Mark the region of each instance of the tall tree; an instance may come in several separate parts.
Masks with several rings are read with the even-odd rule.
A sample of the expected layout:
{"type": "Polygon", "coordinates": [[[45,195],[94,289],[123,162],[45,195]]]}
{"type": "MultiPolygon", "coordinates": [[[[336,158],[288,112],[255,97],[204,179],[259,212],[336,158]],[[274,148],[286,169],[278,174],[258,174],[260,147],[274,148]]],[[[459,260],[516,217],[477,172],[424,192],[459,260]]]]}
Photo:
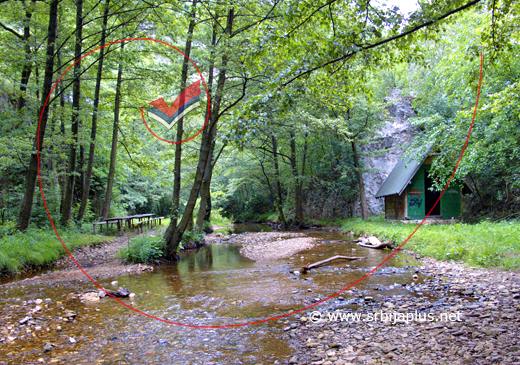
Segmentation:
{"type": "MultiPolygon", "coordinates": [[[[194,180],[186,206],[182,217],[177,227],[172,228],[170,225],[165,233],[164,238],[166,242],[166,257],[172,259],[176,259],[177,255],[177,249],[184,233],[189,224],[190,219],[193,220],[193,211],[199,195],[207,163],[212,163],[209,159],[213,133],[212,129],[217,127],[226,78],[226,74],[229,60],[229,48],[222,53],[222,58],[214,101],[210,120],[207,127],[209,132],[204,134],[201,143],[198,163],[194,180]]],[[[235,16],[234,9],[232,8],[228,12],[225,33],[228,38],[232,33],[233,21],[235,16]]]]}
{"type": "Polygon", "coordinates": [[[26,93],[27,87],[32,70],[32,65],[33,63],[31,59],[32,55],[29,39],[31,35],[30,28],[30,21],[32,17],[33,13],[33,5],[35,2],[35,0],[31,0],[31,4],[28,5],[26,1],[23,2],[25,10],[24,28],[23,33],[22,39],[25,55],[21,78],[20,87],[20,92],[17,103],[17,109],[20,110],[25,107],[26,101],[26,93]]]}
{"type": "MultiPolygon", "coordinates": [[[[213,142],[209,153],[209,157],[212,162],[210,164],[206,164],[206,171],[205,171],[201,188],[200,197],[199,210],[196,221],[196,226],[199,231],[203,231],[204,221],[209,222],[211,211],[211,197],[210,192],[212,172],[214,164],[213,159],[213,154],[215,143],[215,136],[213,136],[213,142]]],[[[214,74],[215,50],[217,38],[217,21],[218,17],[215,18],[213,23],[211,45],[210,64],[208,74],[208,94],[212,96],[212,93],[214,74]]],[[[217,128],[212,129],[212,133],[216,134],[217,128]]],[[[208,129],[204,129],[203,135],[208,133],[208,129]]],[[[211,109],[207,112],[211,114],[211,109]]]]}
{"type": "MultiPolygon", "coordinates": [[[[177,222],[180,208],[181,178],[181,171],[182,145],[184,129],[184,119],[182,116],[177,123],[177,127],[174,163],[174,176],[173,199],[171,219],[170,225],[167,229],[172,229],[177,226],[177,222]]],[[[197,0],[193,0],[192,5],[192,9],[190,15],[190,20],[184,52],[185,56],[183,60],[180,88],[180,94],[186,88],[188,76],[188,70],[190,62],[189,60],[193,38],[193,34],[195,26],[195,20],[197,0]]],[[[185,100],[181,100],[180,104],[181,106],[185,100]]]]}
{"type": "Polygon", "coordinates": [[[276,195],[277,199],[276,201],[276,205],[278,212],[279,221],[281,222],[283,227],[287,227],[284,211],[283,213],[283,202],[282,189],[280,179],[280,172],[278,158],[278,145],[276,137],[273,132],[271,136],[272,148],[272,155],[275,174],[274,173],[275,179],[276,195]]]}
{"type": "Polygon", "coordinates": [[[38,173],[39,156],[43,148],[44,136],[48,118],[49,106],[47,102],[51,92],[54,67],[54,50],[56,38],[58,8],[59,0],[52,0],[49,6],[49,19],[47,35],[47,44],[45,70],[44,80],[42,90],[40,111],[38,115],[41,119],[37,129],[32,153],[31,154],[26,177],[24,194],[20,209],[17,225],[18,229],[23,230],[27,229],[30,221],[34,196],[36,180],[38,173]]]}
{"type": "MultiPolygon", "coordinates": [[[[82,193],[80,206],[77,219],[80,221],[83,219],[88,202],[95,154],[95,143],[97,131],[97,125],[99,110],[98,110],[100,98],[100,93],[104,59],[105,51],[105,46],[100,51],[97,71],[95,88],[93,104],[92,119],[89,150],[87,169],[85,175],[85,184],[82,193]]],[[[104,9],[100,43],[101,46],[105,45],[106,41],[106,33],[107,29],[110,0],[106,0],[104,9]]]]}
{"type": "Polygon", "coordinates": [[[352,149],[354,161],[354,166],[356,170],[356,173],[359,186],[360,205],[363,219],[368,219],[368,210],[366,196],[365,183],[363,177],[363,170],[361,165],[356,143],[355,138],[351,142],[352,149]]]}
{"type": "Polygon", "coordinates": [[[111,204],[113,187],[114,183],[117,154],[118,135],[119,127],[120,112],[121,90],[123,67],[123,56],[124,42],[121,42],[121,55],[118,68],[117,77],[115,98],[114,107],[114,116],[112,140],[109,171],[105,199],[102,211],[102,220],[107,220],[111,204]]]}
{"type": "Polygon", "coordinates": [[[61,224],[65,226],[72,217],[72,207],[74,200],[74,193],[77,159],[77,149],[79,126],[80,122],[79,119],[81,96],[81,79],[80,75],[81,71],[82,37],[83,21],[83,0],[76,0],[76,33],[75,50],[74,54],[76,62],[74,66],[74,76],[72,96],[73,97],[72,106],[72,121],[71,125],[72,141],[70,148],[68,168],[68,176],[62,208],[61,224]]]}

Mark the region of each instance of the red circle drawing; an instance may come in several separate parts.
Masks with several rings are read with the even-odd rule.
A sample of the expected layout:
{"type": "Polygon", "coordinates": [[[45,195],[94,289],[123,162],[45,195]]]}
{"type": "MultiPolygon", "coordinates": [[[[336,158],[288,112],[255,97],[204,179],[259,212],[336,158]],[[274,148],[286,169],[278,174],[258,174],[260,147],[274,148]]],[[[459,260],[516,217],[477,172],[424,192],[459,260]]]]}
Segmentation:
{"type": "MultiPolygon", "coordinates": [[[[357,284],[369,276],[382,266],[402,248],[423,224],[440,200],[452,179],[458,167],[467,146],[472,130],[477,111],[481,87],[483,64],[483,56],[481,53],[480,58],[480,72],[479,83],[475,107],[470,127],[468,131],[467,137],[455,167],[447,183],[436,202],[422,221],[403,243],[384,260],[361,278],[334,294],[320,301],[303,308],[282,315],[255,321],[225,325],[193,325],[171,321],[151,315],[135,308],[110,294],[85,272],[85,271],[74,258],[63,242],[54,224],[47,206],[44,194],[40,172],[40,168],[39,137],[37,141],[38,177],[44,205],[51,224],[56,234],[64,248],[73,261],[88,279],[112,298],[127,308],[145,316],[165,323],[186,327],[211,329],[214,328],[221,328],[240,327],[249,325],[262,323],[287,317],[292,315],[309,309],[327,301],[339,295],[357,284]]],[[[168,43],[149,38],[128,38],[130,39],[119,40],[99,47],[85,54],[81,59],[101,48],[112,44],[126,41],[141,40],[153,41],[165,44],[168,43]]],[[[66,74],[73,65],[70,65],[67,69],[56,82],[50,92],[43,106],[38,125],[38,137],[43,112],[54,89],[63,76],[66,74]]]]}

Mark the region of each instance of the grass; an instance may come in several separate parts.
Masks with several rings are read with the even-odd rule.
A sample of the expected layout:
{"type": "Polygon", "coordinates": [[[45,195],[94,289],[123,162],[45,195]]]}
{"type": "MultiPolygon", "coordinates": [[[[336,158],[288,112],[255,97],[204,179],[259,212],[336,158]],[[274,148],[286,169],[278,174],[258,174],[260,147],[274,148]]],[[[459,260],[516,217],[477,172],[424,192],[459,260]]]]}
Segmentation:
{"type": "MultiPolygon", "coordinates": [[[[17,232],[0,238],[0,275],[12,275],[24,269],[35,268],[40,268],[54,263],[67,252],[52,229],[43,229],[31,228],[24,232],[17,232]]],[[[114,237],[102,236],[83,233],[77,230],[58,230],[63,241],[69,250],[73,250],[78,247],[95,244],[109,240],[114,237]]]]}
{"type": "Polygon", "coordinates": [[[223,217],[220,211],[221,210],[212,210],[211,213],[211,223],[212,225],[216,225],[222,227],[226,227],[232,224],[232,220],[227,218],[223,217]]]}
{"type": "Polygon", "coordinates": [[[157,236],[140,235],[131,239],[128,246],[121,249],[117,255],[125,261],[131,263],[148,263],[161,258],[164,250],[164,242],[161,235],[157,236]]]}
{"type": "MultiPolygon", "coordinates": [[[[502,268],[503,269],[520,269],[520,222],[514,221],[493,223],[488,221],[475,224],[458,223],[453,225],[434,225],[422,226],[402,248],[412,250],[423,256],[427,256],[442,260],[452,260],[463,261],[473,266],[502,268]]],[[[372,217],[366,220],[358,218],[345,219],[338,222],[345,231],[350,230],[358,235],[363,233],[376,236],[382,240],[392,240],[399,246],[413,231],[418,225],[395,222],[386,222],[383,217],[372,217]]]]}

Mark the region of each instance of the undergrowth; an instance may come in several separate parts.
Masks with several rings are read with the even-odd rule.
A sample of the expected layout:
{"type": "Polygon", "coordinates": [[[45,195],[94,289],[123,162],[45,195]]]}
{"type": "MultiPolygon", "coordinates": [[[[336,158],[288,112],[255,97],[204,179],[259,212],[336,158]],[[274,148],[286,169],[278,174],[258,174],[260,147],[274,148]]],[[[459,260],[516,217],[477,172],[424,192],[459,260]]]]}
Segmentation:
{"type": "Polygon", "coordinates": [[[153,236],[141,235],[143,236],[138,236],[131,239],[128,246],[121,249],[117,256],[121,257],[125,261],[131,263],[149,263],[159,259],[162,257],[164,250],[164,242],[161,235],[153,236]]]}
{"type": "MultiPolygon", "coordinates": [[[[22,270],[31,268],[36,269],[49,265],[55,262],[67,252],[52,229],[30,228],[26,231],[7,234],[0,238],[0,275],[12,275],[22,270]]],[[[69,250],[73,250],[77,247],[104,242],[114,237],[101,236],[84,233],[78,230],[58,230],[64,244],[69,250]]]]}

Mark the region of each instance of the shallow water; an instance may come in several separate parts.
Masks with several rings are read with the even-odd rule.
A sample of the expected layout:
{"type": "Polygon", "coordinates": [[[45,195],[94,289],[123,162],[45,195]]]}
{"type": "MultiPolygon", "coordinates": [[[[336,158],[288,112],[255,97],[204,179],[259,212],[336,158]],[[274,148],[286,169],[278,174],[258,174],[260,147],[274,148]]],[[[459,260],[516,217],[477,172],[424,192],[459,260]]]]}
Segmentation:
{"type": "MultiPolygon", "coordinates": [[[[352,237],[333,232],[309,231],[308,235],[323,241],[314,248],[297,254],[290,258],[266,263],[256,263],[239,255],[240,245],[232,243],[213,244],[195,251],[183,253],[180,261],[173,265],[161,266],[152,272],[134,276],[114,277],[99,283],[108,289],[113,279],[137,295],[132,301],[124,298],[124,302],[149,315],[185,325],[209,326],[220,325],[234,325],[263,320],[298,310],[345,289],[390,255],[390,251],[361,248],[350,241],[352,237]],[[366,256],[366,260],[352,261],[339,261],[311,270],[307,275],[296,275],[291,272],[303,266],[339,254],[349,256],[366,256]]],[[[49,298],[53,300],[41,314],[45,321],[41,331],[17,334],[25,337],[10,344],[0,343],[0,357],[9,363],[30,363],[42,358],[46,361],[52,359],[58,363],[122,363],[157,364],[168,363],[191,364],[236,364],[271,363],[276,359],[288,359],[293,351],[282,337],[282,327],[289,322],[295,321],[305,312],[265,323],[229,328],[204,329],[173,325],[136,313],[110,298],[94,303],[82,303],[77,299],[68,297],[68,293],[80,293],[97,288],[92,284],[65,283],[50,287],[28,286],[1,290],[0,313],[10,313],[13,322],[24,316],[27,309],[20,301],[49,298]],[[78,314],[74,323],[60,321],[64,310],[73,310],[78,314]],[[52,351],[44,354],[41,349],[47,341],[58,345],[52,351]],[[61,333],[54,330],[58,324],[62,327],[61,333]],[[71,344],[69,337],[76,339],[77,343],[71,344]]],[[[315,308],[321,309],[362,305],[365,296],[418,295],[411,284],[418,262],[406,254],[398,253],[380,269],[349,290],[315,308]]]]}

